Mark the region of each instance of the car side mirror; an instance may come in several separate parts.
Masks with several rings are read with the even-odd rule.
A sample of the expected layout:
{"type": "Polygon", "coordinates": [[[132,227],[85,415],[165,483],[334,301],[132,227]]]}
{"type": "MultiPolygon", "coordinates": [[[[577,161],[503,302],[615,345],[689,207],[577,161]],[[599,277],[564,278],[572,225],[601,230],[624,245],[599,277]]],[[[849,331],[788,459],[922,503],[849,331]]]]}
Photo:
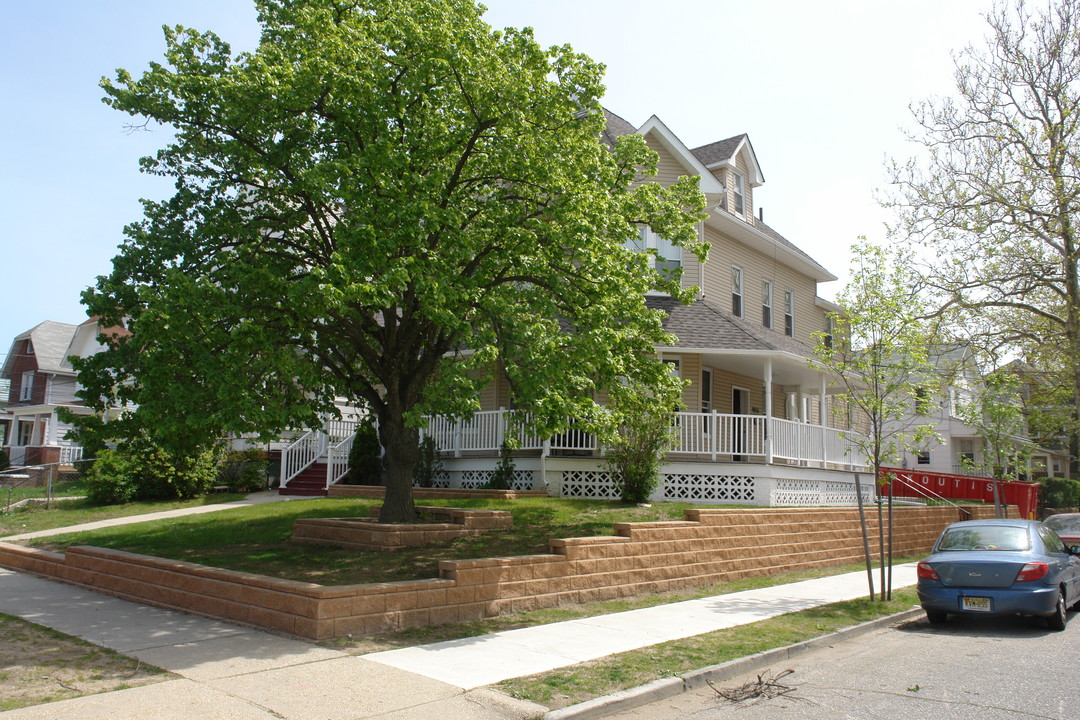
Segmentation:
{"type": "Polygon", "coordinates": [[[1080,545],[1070,545],[1066,546],[1069,554],[1074,555],[1080,555],[1080,545]]]}

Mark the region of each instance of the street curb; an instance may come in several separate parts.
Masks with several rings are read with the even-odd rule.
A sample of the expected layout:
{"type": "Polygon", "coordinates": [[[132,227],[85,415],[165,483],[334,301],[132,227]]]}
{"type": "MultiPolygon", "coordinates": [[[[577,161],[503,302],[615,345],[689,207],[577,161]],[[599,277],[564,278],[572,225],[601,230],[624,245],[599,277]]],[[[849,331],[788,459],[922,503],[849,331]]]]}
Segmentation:
{"type": "Polygon", "coordinates": [[[883,617],[789,646],[765,651],[723,663],[687,672],[682,675],[659,679],[646,684],[563,708],[550,711],[542,716],[542,720],[593,720],[679,694],[702,686],[708,681],[714,682],[727,680],[735,676],[759,670],[766,666],[882,628],[921,617],[924,611],[919,607],[911,610],[883,617]]]}

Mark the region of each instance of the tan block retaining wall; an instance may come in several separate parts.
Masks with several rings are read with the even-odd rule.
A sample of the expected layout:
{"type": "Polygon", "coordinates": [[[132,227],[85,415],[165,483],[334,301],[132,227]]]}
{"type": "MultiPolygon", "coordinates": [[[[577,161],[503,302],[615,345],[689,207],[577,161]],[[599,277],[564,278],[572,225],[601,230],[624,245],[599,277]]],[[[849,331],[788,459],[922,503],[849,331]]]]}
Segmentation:
{"type": "MultiPolygon", "coordinates": [[[[551,540],[552,554],[440,562],[439,579],[340,586],[321,586],[95,547],[71,547],[63,554],[0,542],[0,566],[37,573],[131,599],[315,639],[354,634],[369,634],[439,623],[470,620],[512,612],[672,590],[797,569],[861,561],[859,520],[855,509],[689,509],[685,521],[616,524],[616,536],[551,540]]],[[[905,508],[896,510],[895,555],[927,553],[943,526],[961,519],[993,517],[993,507],[985,506],[905,508]]],[[[872,532],[876,532],[876,516],[869,517],[872,532]]]]}
{"type": "MultiPolygon", "coordinates": [[[[471,498],[502,499],[509,500],[530,497],[549,497],[546,490],[509,491],[505,490],[450,488],[425,488],[413,487],[413,499],[462,499],[471,498]]],[[[348,497],[381,498],[385,496],[385,487],[381,486],[347,485],[335,484],[328,487],[328,497],[348,497]]]]}
{"type": "MultiPolygon", "coordinates": [[[[416,511],[433,517],[441,522],[413,524],[384,524],[352,518],[304,518],[294,522],[291,540],[297,542],[379,550],[395,550],[410,546],[447,541],[496,529],[512,528],[511,512],[503,510],[480,510],[449,508],[433,506],[415,506],[416,511]]],[[[378,506],[370,509],[371,516],[377,517],[380,510],[378,506]]]]}

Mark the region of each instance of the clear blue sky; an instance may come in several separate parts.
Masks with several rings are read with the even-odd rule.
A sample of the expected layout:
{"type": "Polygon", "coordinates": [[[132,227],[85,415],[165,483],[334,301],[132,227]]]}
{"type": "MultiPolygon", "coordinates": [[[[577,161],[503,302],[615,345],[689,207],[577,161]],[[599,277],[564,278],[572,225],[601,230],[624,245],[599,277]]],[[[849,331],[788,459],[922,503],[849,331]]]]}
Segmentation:
{"type": "MultiPolygon", "coordinates": [[[[636,0],[488,0],[488,20],[493,26],[533,26],[542,45],[567,43],[608,65],[606,106],[638,126],[655,113],[690,147],[748,132],[767,180],[754,196],[767,222],[842,278],[847,268],[847,248],[862,234],[884,241],[883,214],[873,203],[874,190],[885,185],[884,158],[910,154],[899,128],[910,125],[909,103],[951,89],[951,51],[983,40],[989,0],[821,0],[812,4],[801,0],[670,0],[661,3],[636,0]]],[[[100,78],[121,67],[138,74],[163,54],[162,24],[214,30],[237,49],[253,49],[258,37],[254,6],[247,0],[61,0],[49,3],[10,3],[0,30],[0,59],[4,96],[0,125],[0,215],[3,219],[0,354],[6,353],[13,336],[46,319],[76,323],[85,318],[78,294],[109,268],[126,224],[140,217],[139,197],[166,197],[170,183],[138,173],[138,160],[169,140],[167,132],[125,134],[126,116],[101,104],[100,78]]],[[[827,298],[838,290],[835,283],[820,289],[827,298]]]]}

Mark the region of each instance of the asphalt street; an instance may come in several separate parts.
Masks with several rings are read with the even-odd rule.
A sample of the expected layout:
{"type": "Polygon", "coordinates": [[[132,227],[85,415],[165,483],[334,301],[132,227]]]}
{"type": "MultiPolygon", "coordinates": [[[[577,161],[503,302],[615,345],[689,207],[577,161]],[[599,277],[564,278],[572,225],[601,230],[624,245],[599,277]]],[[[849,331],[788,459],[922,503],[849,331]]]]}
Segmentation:
{"type": "MultiPolygon", "coordinates": [[[[613,720],[747,720],[796,718],[800,720],[881,719],[896,720],[1017,720],[1029,718],[1072,720],[1080,719],[1080,615],[1071,612],[1065,632],[1049,632],[1040,620],[1013,617],[1004,620],[952,618],[946,626],[930,626],[924,618],[817,650],[761,672],[766,680],[788,669],[795,671],[776,682],[792,690],[786,694],[737,702],[724,699],[708,686],[607,717],[613,720]]],[[[758,680],[756,673],[714,685],[718,690],[731,691],[758,680]]]]}

